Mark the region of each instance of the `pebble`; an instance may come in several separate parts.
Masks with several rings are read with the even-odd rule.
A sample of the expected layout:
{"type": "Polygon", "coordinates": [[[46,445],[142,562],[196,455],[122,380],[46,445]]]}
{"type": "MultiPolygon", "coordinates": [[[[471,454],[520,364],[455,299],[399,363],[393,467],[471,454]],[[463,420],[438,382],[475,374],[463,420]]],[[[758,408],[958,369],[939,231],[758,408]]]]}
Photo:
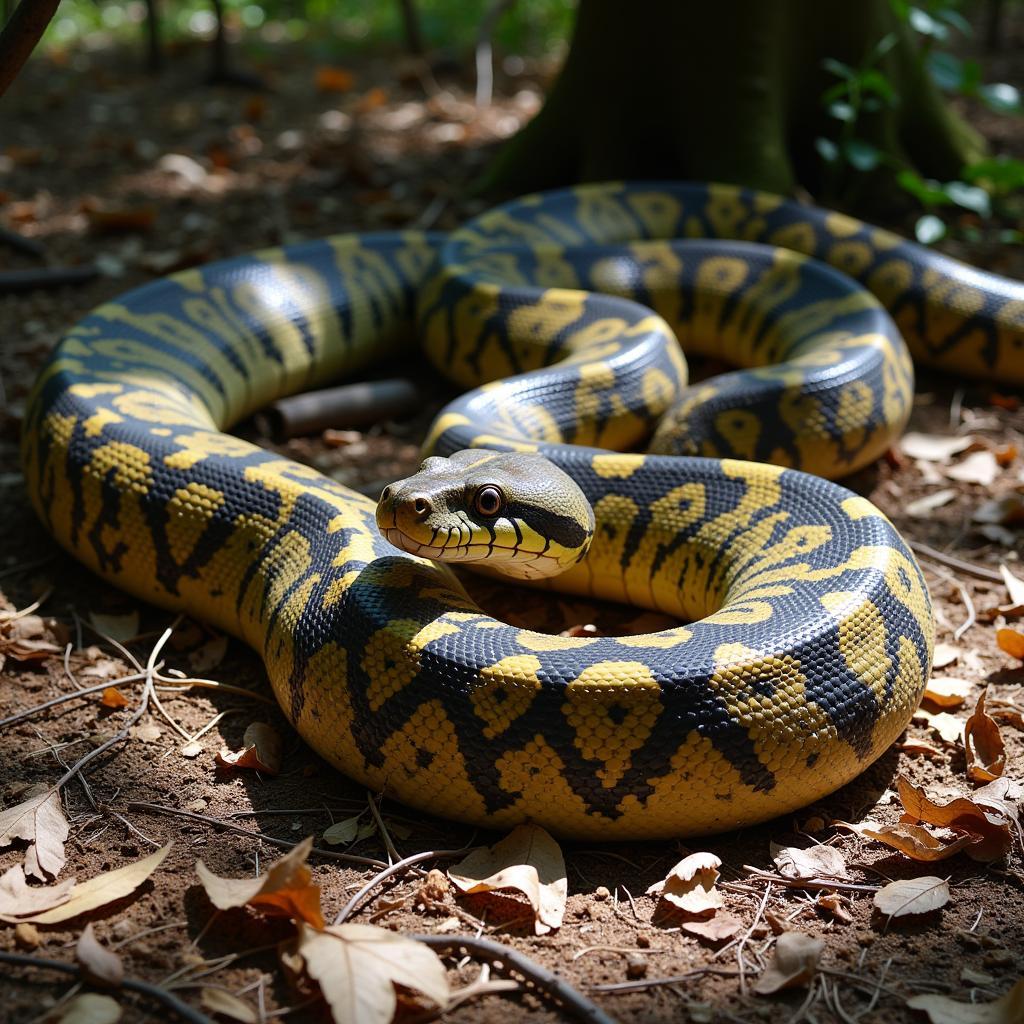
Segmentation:
{"type": "Polygon", "coordinates": [[[601,885],[597,887],[594,893],[595,900],[607,900],[611,894],[609,890],[606,886],[601,885]]]}
{"type": "Polygon", "coordinates": [[[643,954],[637,953],[632,953],[627,956],[626,967],[626,972],[627,978],[634,980],[642,978],[646,976],[648,969],[648,963],[647,959],[643,954]]]}

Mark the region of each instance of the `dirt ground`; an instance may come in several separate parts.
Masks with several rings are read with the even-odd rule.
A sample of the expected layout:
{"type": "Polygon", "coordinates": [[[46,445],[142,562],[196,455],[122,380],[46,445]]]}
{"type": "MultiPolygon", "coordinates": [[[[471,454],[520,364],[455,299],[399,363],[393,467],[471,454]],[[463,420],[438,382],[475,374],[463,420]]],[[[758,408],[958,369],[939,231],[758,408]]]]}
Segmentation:
{"type": "MultiPolygon", "coordinates": [[[[45,261],[0,245],[0,270],[98,262],[103,273],[90,283],[0,296],[0,373],[6,405],[0,425],[0,586],[10,611],[44,597],[45,641],[72,645],[67,672],[61,652],[7,663],[0,672],[0,715],[10,715],[72,690],[92,673],[112,678],[130,672],[126,658],[90,632],[89,613],[121,614],[136,607],[56,549],[29,509],[17,456],[19,419],[27,389],[47,352],[67,327],[97,303],[163,272],[256,248],[339,232],[414,225],[446,229],[481,207],[461,197],[494,146],[537,109],[546,70],[528,63],[499,79],[500,94],[490,110],[475,111],[469,82],[382,57],[345,67],[354,77],[346,92],[316,91],[315,71],[298,51],[280,51],[259,70],[273,88],[266,92],[205,87],[202,54],[185,49],[158,80],[138,73],[134,54],[79,54],[30,64],[5,102],[0,162],[0,225],[40,243],[45,261]]],[[[791,818],[694,843],[565,844],[569,899],[562,928],[536,938],[527,904],[511,895],[421,897],[422,879],[406,873],[374,889],[354,919],[406,933],[476,932],[506,944],[556,973],[620,1021],[920,1020],[904,1001],[924,992],[984,1003],[1002,994],[1024,973],[1024,878],[1019,845],[1003,860],[983,864],[962,856],[926,865],[830,823],[899,820],[896,779],[901,773],[939,802],[970,792],[963,747],[923,720],[853,784],[791,818]],[[643,893],[687,853],[702,849],[720,857],[725,910],[743,921],[737,936],[715,949],[682,928],[679,916],[655,917],[656,899],[643,893]],[[816,902],[820,891],[785,884],[770,856],[770,844],[803,847],[825,842],[843,854],[850,876],[837,887],[848,922],[816,902]],[[810,984],[765,997],[751,990],[783,928],[824,939],[819,969],[810,984]],[[940,911],[889,920],[872,909],[873,891],[890,881],[925,875],[948,877],[952,898],[940,911]]],[[[168,987],[197,1009],[204,985],[240,994],[258,1019],[326,1020],[321,1002],[290,984],[275,949],[291,926],[244,909],[216,913],[197,882],[196,858],[223,876],[253,875],[281,853],[266,837],[387,860],[379,829],[348,846],[324,846],[326,827],[367,809],[367,794],[312,755],[274,707],[237,693],[194,690],[162,698],[167,713],[191,737],[217,719],[191,751],[165,718],[148,713],[128,740],[97,760],[63,790],[70,831],[64,875],[85,879],[175,843],[161,869],[136,892],[83,919],[32,933],[0,927],[0,949],[68,961],[87,919],[103,944],[117,945],[128,976],[168,987]],[[246,726],[257,719],[275,725],[284,739],[283,770],[277,777],[217,767],[214,756],[221,747],[239,748],[246,726]]],[[[1024,501],[1024,416],[1019,395],[921,372],[911,430],[971,437],[1000,461],[988,486],[947,476],[967,453],[927,462],[898,453],[845,482],[886,511],[906,537],[991,574],[1002,563],[1024,579],[1022,516],[976,515],[993,499],[1024,501]],[[947,489],[948,500],[916,515],[915,501],[947,489]]],[[[1009,710],[1024,703],[1023,663],[998,648],[991,610],[1008,602],[1003,584],[930,557],[922,559],[936,607],[939,641],[953,648],[939,674],[967,681],[966,701],[949,713],[964,722],[980,694],[1009,710]]],[[[135,705],[110,710],[91,697],[51,708],[0,731],[0,801],[9,807],[30,783],[53,783],[71,763],[120,729],[135,705]]],[[[412,421],[333,438],[293,440],[281,449],[370,494],[416,465],[418,440],[449,390],[431,380],[435,401],[412,421]]],[[[651,624],[636,612],[480,587],[487,610],[553,631],[595,623],[604,631],[640,631],[651,624]]],[[[64,1006],[73,982],[48,971],[0,965],[0,1017],[13,1022],[41,1021],[64,1006]]],[[[379,810],[400,856],[497,840],[384,801],[379,810]]],[[[521,989],[466,1001],[443,1015],[450,1022],[567,1019],[542,991],[521,989]]],[[[375,871],[315,854],[310,862],[329,919],[375,871]]],[[[269,697],[259,658],[232,640],[222,660],[198,673],[269,697]]],[[[188,673],[209,654],[210,631],[186,619],[176,623],[165,664],[188,673]]],[[[1009,275],[1024,279],[1024,258],[985,242],[952,250],[1009,275]]],[[[971,109],[971,117],[1002,147],[1024,157],[1020,129],[971,109]]],[[[143,662],[171,616],[141,607],[141,634],[129,648],[143,662]]],[[[1007,777],[1021,779],[1024,733],[1004,721],[1007,777]]],[[[120,992],[126,1020],[166,1019],[167,1013],[141,997],[120,992]]],[[[464,985],[478,975],[479,960],[450,956],[451,980],[464,985]]],[[[399,1020],[424,1020],[423,1005],[403,998],[399,1020]]],[[[22,862],[24,848],[0,850],[0,871],[22,862]]]]}

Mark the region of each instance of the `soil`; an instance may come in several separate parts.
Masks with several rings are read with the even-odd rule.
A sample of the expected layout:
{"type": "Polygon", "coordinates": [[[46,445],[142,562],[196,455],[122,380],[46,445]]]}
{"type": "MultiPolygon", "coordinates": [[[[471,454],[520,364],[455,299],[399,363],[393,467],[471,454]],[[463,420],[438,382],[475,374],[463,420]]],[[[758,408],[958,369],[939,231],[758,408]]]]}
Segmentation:
{"type": "MultiPolygon", "coordinates": [[[[29,508],[17,458],[19,419],[27,390],[52,344],[89,308],[160,273],[257,248],[338,232],[410,226],[450,228],[484,205],[464,196],[492,149],[537,109],[548,68],[527,62],[499,79],[495,104],[478,112],[467,80],[390,55],[353,62],[350,90],[317,91],[315,70],[300,51],[276,49],[257,70],[272,88],[257,92],[204,85],[204,53],[183,47],[159,79],[142,74],[132,52],[73,53],[32,62],[6,98],[0,173],[1,225],[41,244],[46,266],[98,264],[102,273],[88,284],[31,290],[0,299],[0,372],[7,403],[0,429],[0,583],[9,609],[23,609],[44,594],[42,637],[72,652],[7,662],[0,672],[0,714],[10,714],[69,692],[83,681],[128,673],[127,658],[91,632],[89,614],[130,612],[135,605],[53,547],[29,508]]],[[[916,720],[902,740],[851,785],[793,817],[692,843],[563,844],[570,896],[562,928],[538,938],[526,903],[512,895],[421,897],[422,880],[405,873],[374,890],[354,919],[405,933],[474,931],[472,925],[553,971],[621,1021],[911,1020],[906,998],[931,991],[967,1001],[991,1001],[1024,975],[1024,888],[1020,847],[991,865],[959,857],[925,865],[831,823],[899,820],[896,777],[904,776],[940,802],[969,792],[963,747],[916,720]],[[741,918],[746,941],[716,950],[685,931],[644,892],[687,853],[704,849],[720,857],[727,912],[741,918]],[[772,844],[805,847],[825,842],[845,857],[853,890],[841,889],[847,922],[815,903],[819,892],[760,880],[752,870],[775,873],[772,844]],[[821,968],[812,983],[768,997],[751,991],[782,928],[822,938],[821,968]],[[938,912],[890,920],[872,909],[874,887],[924,875],[948,877],[953,899],[938,912]],[[601,992],[594,987],[632,981],[631,991],[601,992]]],[[[296,842],[354,814],[370,822],[366,793],[312,755],[272,704],[206,689],[161,698],[169,715],[190,736],[209,726],[190,755],[167,720],[150,712],[126,741],[92,764],[62,792],[71,829],[64,875],[85,879],[175,841],[167,861],[139,891],[89,916],[100,942],[117,946],[129,976],[169,987],[196,1008],[204,984],[240,993],[258,1019],[326,1020],[320,1000],[291,984],[274,948],[291,926],[248,910],[214,911],[196,879],[197,858],[219,874],[240,877],[260,871],[281,852],[264,837],[296,842]],[[247,725],[258,719],[271,723],[284,739],[283,770],[277,777],[217,767],[216,751],[239,748],[247,725]]],[[[1021,523],[982,523],[973,518],[987,501],[1024,494],[1024,416],[1018,394],[921,372],[911,430],[972,436],[1002,462],[989,487],[947,477],[951,464],[919,462],[897,452],[845,483],[877,504],[907,537],[991,573],[1002,562],[1023,579],[1021,523]],[[929,513],[913,515],[915,500],[947,488],[952,497],[929,513]]],[[[1024,702],[1024,666],[997,647],[992,610],[1008,603],[1004,585],[922,557],[935,603],[939,641],[954,646],[955,659],[937,672],[970,683],[966,703],[950,713],[964,721],[984,691],[990,704],[1024,702]]],[[[28,783],[53,783],[74,760],[119,729],[134,708],[109,709],[93,697],[52,707],[0,732],[0,799],[9,807],[28,783]]],[[[370,494],[415,466],[418,441],[450,389],[425,377],[434,399],[411,421],[287,442],[280,449],[370,494]]],[[[639,633],[655,624],[637,611],[475,584],[489,612],[554,632],[570,628],[639,633]]],[[[401,857],[499,839],[413,812],[384,798],[379,810],[401,857]]],[[[3,969],[0,1015],[12,1022],[39,1021],[64,1005],[72,982],[36,968],[3,969]]],[[[565,1014],[535,989],[471,999],[443,1015],[453,1023],[498,1019],[561,1020],[565,1014]]],[[[0,948],[69,961],[85,919],[31,933],[0,929],[0,948]]],[[[329,919],[374,872],[314,854],[310,865],[329,919]]],[[[270,696],[259,658],[232,640],[223,659],[199,674],[270,696]]],[[[183,618],[163,657],[186,674],[214,634],[183,618]]],[[[950,249],[1011,276],[1024,277],[1024,260],[992,243],[983,241],[950,249]]],[[[1019,127],[970,108],[971,117],[1002,149],[1024,156],[1019,127]]],[[[128,648],[143,662],[170,616],[142,607],[140,634],[128,648]]],[[[1003,722],[1008,777],[1022,777],[1024,733],[1003,722]]],[[[166,1011],[122,990],[124,1020],[165,1019],[166,1011]]],[[[331,850],[388,859],[380,831],[331,850]]],[[[0,245],[0,270],[39,267],[40,259],[0,245]]],[[[479,960],[445,957],[454,984],[476,977],[479,960]]],[[[0,871],[22,862],[25,849],[19,844],[0,853],[0,871]]],[[[423,1020],[422,1007],[403,995],[399,1020],[423,1020]]]]}

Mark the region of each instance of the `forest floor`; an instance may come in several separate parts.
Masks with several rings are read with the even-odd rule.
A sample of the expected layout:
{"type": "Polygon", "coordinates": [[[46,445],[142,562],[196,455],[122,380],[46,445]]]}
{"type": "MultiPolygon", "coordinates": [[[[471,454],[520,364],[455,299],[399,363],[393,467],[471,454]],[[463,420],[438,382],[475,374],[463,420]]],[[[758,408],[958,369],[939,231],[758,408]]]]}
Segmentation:
{"type": "MultiPolygon", "coordinates": [[[[326,1019],[314,991],[291,983],[277,951],[293,926],[249,908],[215,911],[198,881],[197,858],[220,875],[249,878],[306,835],[329,852],[387,861],[390,841],[401,857],[499,840],[404,808],[386,798],[371,811],[366,793],[318,759],[293,733],[272,701],[259,657],[234,640],[226,644],[204,625],[136,605],[55,548],[30,509],[18,461],[19,420],[29,386],[55,340],[92,306],[161,273],[254,249],[345,231],[408,227],[450,228],[484,206],[463,196],[495,145],[518,128],[539,105],[545,70],[524,62],[515,77],[501,75],[494,105],[477,111],[468,81],[425,74],[407,59],[370,58],[326,72],[289,49],[258,69],[273,87],[265,92],[202,85],[204,54],[185,48],[158,79],[138,72],[134,54],[100,52],[34,61],[5,99],[0,157],[0,225],[42,245],[44,260],[0,246],[0,270],[98,262],[102,274],[87,284],[35,290],[0,298],[0,376],[7,402],[0,425],[0,608],[24,610],[40,599],[38,614],[0,617],[0,715],[10,715],[85,686],[120,678],[149,657],[162,630],[173,625],[164,667],[213,678],[263,697],[200,688],[161,697],[167,719],[151,708],[122,742],[84,768],[61,792],[70,829],[62,878],[86,879],[137,861],[174,840],[168,859],[132,893],[67,923],[0,928],[0,950],[70,962],[87,920],[102,944],[117,948],[127,975],[169,989],[212,1015],[210,990],[240,995],[237,1019],[326,1019]],[[284,739],[280,775],[225,768],[214,757],[221,748],[237,749],[254,721],[268,722],[284,739]],[[324,830],[357,816],[355,841],[328,846],[324,830]],[[96,635],[95,626],[138,634],[124,653],[96,635]]],[[[942,684],[899,742],[851,785],[793,816],[693,843],[563,844],[569,895],[561,928],[537,936],[529,905],[513,893],[463,896],[437,876],[401,874],[371,890],[352,919],[402,933],[483,934],[547,967],[620,1021],[920,1020],[905,1000],[928,992],[967,1002],[991,1002],[1024,976],[1024,877],[1019,843],[994,862],[958,856],[927,865],[832,822],[899,822],[901,776],[939,803],[971,795],[961,731],[983,692],[1005,742],[1005,778],[1024,776],[1024,664],[996,646],[997,625],[1024,628],[998,566],[1024,579],[1024,411],[1019,394],[921,372],[910,431],[926,436],[844,483],[876,503],[908,538],[944,554],[921,559],[935,603],[942,684]],[[722,859],[717,940],[644,893],[688,853],[706,850],[722,859]],[[821,939],[820,960],[796,986],[770,995],[754,991],[782,931],[821,939]],[[928,914],[892,914],[874,909],[875,892],[892,881],[924,876],[948,880],[950,900],[928,914]],[[773,859],[772,846],[835,850],[837,883],[800,886],[773,859]]],[[[125,687],[127,707],[97,693],[46,709],[0,731],[0,801],[7,808],[25,799],[29,784],[52,784],[82,755],[115,735],[138,709],[139,688],[125,687]]],[[[368,494],[413,469],[425,427],[452,390],[430,380],[433,399],[413,421],[285,443],[281,450],[368,494]]],[[[629,633],[650,625],[639,613],[500,588],[482,589],[487,610],[552,632],[590,626],[629,633]]],[[[71,980],[34,967],[4,968],[0,972],[0,1008],[11,1023],[58,1019],[75,995],[71,980]]],[[[469,998],[443,1014],[446,1021],[566,1019],[548,997],[548,982],[469,998]]],[[[377,869],[313,853],[308,861],[329,920],[377,869]]],[[[949,250],[996,271],[1024,279],[1024,258],[984,242],[949,250]]],[[[970,113],[998,148],[1024,157],[1019,123],[970,113]]],[[[128,1021],[168,1016],[146,997],[114,990],[128,1021]]],[[[480,958],[445,955],[451,984],[466,985],[480,974],[480,958]]],[[[402,990],[398,1013],[401,1021],[429,1020],[429,1004],[402,990]]],[[[0,850],[0,870],[21,864],[26,846],[0,850]]],[[[421,867],[446,869],[453,861],[427,859],[421,867]]],[[[991,1020],[1022,1020],[1018,1008],[991,1020]]]]}

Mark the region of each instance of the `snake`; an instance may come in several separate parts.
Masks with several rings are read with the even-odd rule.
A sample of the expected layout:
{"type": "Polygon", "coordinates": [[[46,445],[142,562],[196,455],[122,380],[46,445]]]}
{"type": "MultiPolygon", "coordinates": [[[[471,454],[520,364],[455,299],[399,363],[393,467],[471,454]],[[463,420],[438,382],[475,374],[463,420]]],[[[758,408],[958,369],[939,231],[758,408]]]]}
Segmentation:
{"type": "Polygon", "coordinates": [[[525,197],[486,211],[450,233],[403,231],[333,236],[210,263],[144,284],[96,308],[66,333],[42,368],[25,411],[22,452],[27,491],[45,527],[69,553],[115,586],[156,605],[185,612],[241,639],[260,653],[281,710],[311,748],[353,780],[424,812],[493,829],[531,821],[561,836],[607,840],[702,835],[745,826],[809,805],[853,779],[887,750],[909,722],[931,668],[934,628],[928,590],[915,557],[888,519],[867,500],[833,481],[877,459],[905,426],[913,398],[913,360],[961,375],[1024,383],[1024,289],[847,216],[738,186],[643,182],[588,185],[525,197]],[[275,398],[347,377],[371,361],[407,359],[417,346],[460,391],[430,426],[421,471],[387,489],[378,503],[305,466],[225,431],[275,398]],[[679,623],[657,632],[626,636],[548,635],[494,619],[468,597],[457,563],[511,571],[539,586],[659,610],[679,623]],[[730,371],[688,383],[685,350],[733,365],[730,371]]]}

